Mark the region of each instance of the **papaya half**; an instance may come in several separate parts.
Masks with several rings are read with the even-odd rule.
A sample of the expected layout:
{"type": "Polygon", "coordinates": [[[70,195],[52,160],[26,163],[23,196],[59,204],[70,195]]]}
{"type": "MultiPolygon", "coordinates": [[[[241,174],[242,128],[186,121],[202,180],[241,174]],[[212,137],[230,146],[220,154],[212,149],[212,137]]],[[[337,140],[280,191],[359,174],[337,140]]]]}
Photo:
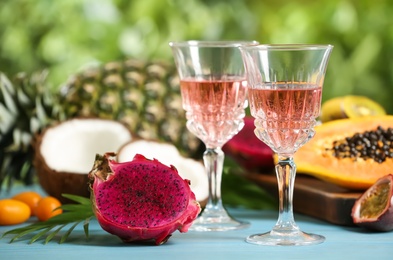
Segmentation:
{"type": "Polygon", "coordinates": [[[365,190],[372,186],[378,179],[388,174],[393,173],[393,116],[387,115],[382,116],[371,116],[356,118],[341,119],[327,122],[315,127],[316,132],[315,136],[295,153],[294,160],[296,164],[298,174],[307,174],[334,184],[353,190],[365,190]]]}

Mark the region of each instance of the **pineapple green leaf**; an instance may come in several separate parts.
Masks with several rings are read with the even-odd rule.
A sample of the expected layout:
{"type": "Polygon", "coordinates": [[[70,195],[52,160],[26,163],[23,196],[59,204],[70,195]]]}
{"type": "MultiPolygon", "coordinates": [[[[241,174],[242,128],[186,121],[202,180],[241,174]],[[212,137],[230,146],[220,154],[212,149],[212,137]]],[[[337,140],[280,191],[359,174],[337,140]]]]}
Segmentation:
{"type": "Polygon", "coordinates": [[[45,221],[33,223],[29,225],[13,229],[5,232],[0,239],[8,235],[15,235],[11,238],[10,243],[28,235],[33,235],[28,242],[31,244],[39,240],[40,238],[45,237],[44,245],[52,240],[62,229],[69,225],[73,224],[61,237],[59,243],[64,243],[77,225],[83,222],[84,233],[87,239],[88,237],[88,229],[90,220],[94,217],[94,214],[90,200],[86,198],[79,196],[67,194],[63,194],[64,197],[76,202],[78,204],[64,204],[60,207],[63,211],[63,213],[55,216],[45,221]]]}
{"type": "Polygon", "coordinates": [[[16,113],[17,115],[17,107],[12,97],[14,90],[11,83],[7,77],[2,73],[0,75],[0,91],[1,89],[3,100],[4,98],[4,103],[10,112],[15,115],[16,113]]]}

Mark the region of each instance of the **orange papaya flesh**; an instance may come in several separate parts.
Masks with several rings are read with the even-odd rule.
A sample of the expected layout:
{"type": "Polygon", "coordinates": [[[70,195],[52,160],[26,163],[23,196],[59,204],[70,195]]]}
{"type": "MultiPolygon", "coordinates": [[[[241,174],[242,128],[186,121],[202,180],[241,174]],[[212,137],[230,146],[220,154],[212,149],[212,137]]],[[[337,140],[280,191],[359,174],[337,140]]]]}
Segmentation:
{"type": "MultiPolygon", "coordinates": [[[[388,174],[393,173],[393,160],[392,155],[387,156],[381,163],[369,157],[364,158],[360,156],[350,157],[334,156],[334,142],[339,143],[348,138],[352,137],[357,133],[364,133],[367,131],[374,131],[379,127],[386,129],[393,128],[393,116],[389,115],[384,116],[373,116],[350,119],[343,119],[327,122],[315,127],[316,133],[314,137],[306,144],[298,150],[294,157],[298,174],[307,174],[323,180],[343,187],[352,190],[364,190],[369,188],[380,178],[388,174]]],[[[393,151],[393,142],[387,141],[390,146],[392,142],[390,151],[393,151]]]]}

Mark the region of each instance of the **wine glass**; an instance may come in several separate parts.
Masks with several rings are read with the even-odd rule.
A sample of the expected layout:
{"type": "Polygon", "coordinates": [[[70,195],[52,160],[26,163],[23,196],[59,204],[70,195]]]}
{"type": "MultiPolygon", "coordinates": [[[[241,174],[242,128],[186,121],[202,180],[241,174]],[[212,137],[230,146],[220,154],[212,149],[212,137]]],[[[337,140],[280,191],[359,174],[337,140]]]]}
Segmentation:
{"type": "Polygon", "coordinates": [[[209,189],[209,195],[207,204],[200,215],[194,222],[189,230],[204,231],[218,231],[233,230],[248,227],[249,223],[237,220],[229,215],[222,203],[221,194],[221,185],[224,156],[221,147],[244,127],[243,119],[247,105],[247,90],[244,67],[239,47],[248,44],[256,44],[256,42],[212,41],[186,41],[184,42],[169,42],[171,48],[180,79],[180,83],[183,106],[186,112],[187,128],[205,144],[206,148],[203,158],[208,177],[209,189]]]}
{"type": "Polygon", "coordinates": [[[333,45],[326,45],[283,44],[279,45],[240,46],[240,48],[245,66],[248,84],[248,99],[251,113],[255,120],[255,133],[258,138],[269,146],[278,155],[278,161],[275,168],[278,182],[279,202],[279,214],[277,222],[270,232],[248,236],[246,242],[263,245],[305,245],[322,243],[325,239],[323,236],[302,232],[294,220],[292,199],[296,172],[296,167],[293,156],[297,150],[314,136],[315,132],[313,128],[316,124],[316,119],[320,113],[322,90],[327,65],[333,45]]]}

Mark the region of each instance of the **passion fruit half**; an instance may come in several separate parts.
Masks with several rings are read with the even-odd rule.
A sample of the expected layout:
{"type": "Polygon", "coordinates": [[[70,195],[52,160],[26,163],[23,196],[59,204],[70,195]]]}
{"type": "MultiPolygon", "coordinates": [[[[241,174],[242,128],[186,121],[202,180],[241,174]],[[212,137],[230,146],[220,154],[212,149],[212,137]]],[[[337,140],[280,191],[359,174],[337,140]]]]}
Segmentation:
{"type": "Polygon", "coordinates": [[[377,180],[355,203],[352,209],[352,217],[353,221],[356,225],[364,227],[368,229],[379,231],[388,231],[393,230],[393,174],[389,174],[377,180]]]}

